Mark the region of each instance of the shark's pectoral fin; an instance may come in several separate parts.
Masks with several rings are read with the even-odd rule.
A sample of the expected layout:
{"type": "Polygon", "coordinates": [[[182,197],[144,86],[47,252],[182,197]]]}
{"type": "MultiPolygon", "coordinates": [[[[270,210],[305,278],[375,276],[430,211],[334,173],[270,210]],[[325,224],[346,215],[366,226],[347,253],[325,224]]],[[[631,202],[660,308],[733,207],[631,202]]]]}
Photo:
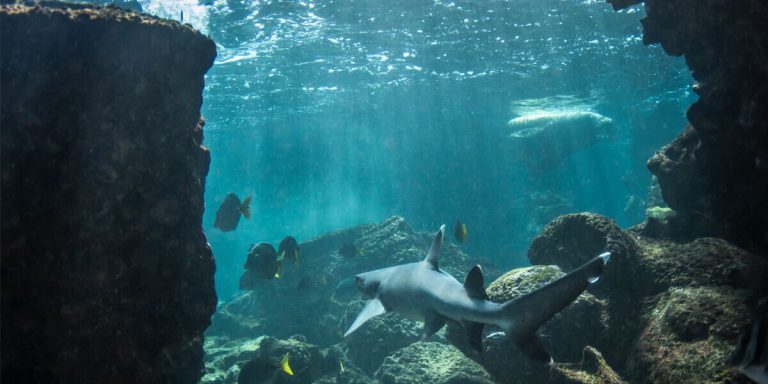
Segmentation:
{"type": "Polygon", "coordinates": [[[386,312],[386,310],[382,302],[377,298],[372,299],[374,300],[370,300],[358,315],[349,329],[345,332],[344,337],[346,337],[357,329],[363,324],[370,319],[386,312]]]}
{"type": "Polygon", "coordinates": [[[462,323],[466,331],[467,340],[470,346],[478,352],[482,352],[482,335],[484,324],[464,320],[462,323]]]}
{"type": "Polygon", "coordinates": [[[433,311],[425,315],[424,325],[421,336],[421,340],[425,340],[433,335],[441,329],[446,323],[446,318],[438,313],[433,311]]]}
{"type": "Polygon", "coordinates": [[[512,340],[521,352],[526,355],[529,359],[545,364],[550,364],[554,361],[544,347],[538,336],[534,333],[527,333],[525,334],[511,334],[510,336],[512,340]]]}
{"type": "Polygon", "coordinates": [[[438,260],[441,249],[441,245],[445,230],[445,225],[441,225],[441,226],[437,234],[436,234],[430,249],[426,258],[424,261],[434,270],[438,270],[439,268],[438,260]]]}

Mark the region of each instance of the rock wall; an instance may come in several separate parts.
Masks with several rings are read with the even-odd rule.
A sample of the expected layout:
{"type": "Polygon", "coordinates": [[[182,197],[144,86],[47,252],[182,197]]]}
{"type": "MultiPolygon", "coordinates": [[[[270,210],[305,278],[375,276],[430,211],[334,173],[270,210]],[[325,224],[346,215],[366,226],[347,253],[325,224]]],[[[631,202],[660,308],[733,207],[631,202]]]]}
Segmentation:
{"type": "Polygon", "coordinates": [[[202,372],[202,333],[217,305],[213,282],[214,261],[201,226],[204,183],[210,155],[201,145],[203,124],[200,115],[204,75],[215,58],[215,44],[189,27],[120,9],[46,2],[39,5],[10,4],[0,7],[0,48],[2,201],[2,382],[197,382],[202,372]]]}
{"type": "MultiPolygon", "coordinates": [[[[768,37],[764,24],[768,17],[768,7],[763,0],[745,0],[736,2],[724,0],[645,0],[646,17],[642,20],[644,44],[660,44],[669,55],[684,55],[696,83],[693,89],[701,98],[689,108],[687,115],[690,125],[672,142],[658,151],[648,162],[648,167],[658,178],[665,201],[686,219],[678,220],[684,227],[697,228],[697,235],[719,235],[746,249],[761,253],[768,252],[768,127],[768,37]]],[[[607,0],[617,9],[641,2],[638,0],[607,0]]]]}

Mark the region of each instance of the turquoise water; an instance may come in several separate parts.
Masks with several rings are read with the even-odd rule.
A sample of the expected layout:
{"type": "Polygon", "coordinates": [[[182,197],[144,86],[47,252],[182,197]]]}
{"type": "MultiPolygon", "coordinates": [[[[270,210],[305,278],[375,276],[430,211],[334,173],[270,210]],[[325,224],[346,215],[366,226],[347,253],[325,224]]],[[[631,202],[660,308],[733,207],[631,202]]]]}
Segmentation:
{"type": "Polygon", "coordinates": [[[205,145],[211,150],[212,160],[206,186],[204,226],[217,261],[217,293],[223,300],[235,294],[247,249],[252,242],[267,241],[277,244],[285,235],[293,235],[301,242],[333,230],[401,215],[417,230],[432,230],[461,218],[469,227],[468,253],[489,258],[503,268],[528,264],[525,252],[531,240],[547,221],[562,213],[592,211],[609,216],[625,227],[643,220],[651,177],[644,164],[648,157],[684,127],[686,107],[694,100],[688,88],[692,82],[682,59],[666,56],[659,47],[645,47],[641,40],[642,7],[615,13],[605,2],[536,0],[506,1],[215,1],[204,3],[142,1],[144,9],[166,17],[181,18],[209,34],[218,46],[218,59],[207,75],[204,95],[205,145]],[[581,131],[566,132],[522,155],[509,143],[509,119],[542,112],[557,113],[589,110],[614,120],[617,135],[568,153],[555,166],[535,167],[536,159],[562,143],[578,140],[581,131]],[[242,221],[234,232],[222,233],[212,227],[217,207],[229,192],[252,197],[252,219],[242,221]]]}

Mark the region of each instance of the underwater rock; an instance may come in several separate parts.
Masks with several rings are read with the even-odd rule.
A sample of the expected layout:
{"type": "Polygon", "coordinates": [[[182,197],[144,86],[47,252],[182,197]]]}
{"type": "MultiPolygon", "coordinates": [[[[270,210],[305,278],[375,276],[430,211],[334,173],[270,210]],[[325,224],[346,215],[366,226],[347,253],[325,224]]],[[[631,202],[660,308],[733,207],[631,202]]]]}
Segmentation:
{"type": "MultiPolygon", "coordinates": [[[[768,45],[768,34],[764,32],[768,11],[763,0],[746,0],[734,5],[721,0],[644,0],[646,15],[642,20],[644,44],[659,44],[669,55],[683,55],[696,82],[692,90],[700,97],[686,112],[690,124],[679,136],[649,159],[648,167],[658,179],[665,201],[680,214],[694,214],[709,221],[702,232],[698,226],[687,229],[692,237],[718,235],[745,249],[762,255],[768,250],[768,192],[768,64],[768,51],[762,48],[768,45]]],[[[636,0],[608,0],[616,10],[640,2],[636,0]]]]}
{"type": "Polygon", "coordinates": [[[729,356],[733,352],[739,333],[750,323],[749,292],[724,286],[711,286],[707,287],[687,287],[673,288],[651,301],[645,310],[648,317],[648,325],[638,339],[638,343],[629,364],[629,373],[635,383],[669,383],[690,382],[701,383],[750,382],[734,369],[730,369],[726,364],[729,356]]]}
{"type": "MultiPolygon", "coordinates": [[[[607,250],[612,254],[610,262],[606,265],[606,274],[624,274],[633,273],[637,247],[632,237],[623,231],[612,220],[597,214],[585,212],[573,214],[562,215],[546,225],[542,232],[534,238],[528,251],[528,258],[533,265],[557,265],[565,272],[569,272],[603,252],[607,250]]],[[[610,290],[612,285],[618,282],[609,280],[589,288],[591,292],[602,290],[610,290]]],[[[619,283],[626,289],[626,282],[619,283]]]]}
{"type": "Polygon", "coordinates": [[[584,348],[582,360],[577,364],[566,364],[556,365],[552,372],[550,383],[576,384],[620,384],[625,383],[617,373],[608,365],[600,352],[592,347],[588,346],[584,348]]]}
{"type": "Polygon", "coordinates": [[[681,243],[665,240],[656,240],[638,236],[636,240],[638,247],[636,271],[640,274],[634,278],[645,297],[661,293],[671,287],[690,287],[712,285],[720,285],[749,290],[757,295],[768,292],[768,282],[765,278],[768,274],[768,261],[743,250],[721,239],[711,238],[700,238],[688,243],[681,243]]]}
{"type": "Polygon", "coordinates": [[[2,143],[0,148],[2,212],[2,353],[2,382],[198,382],[203,366],[202,335],[215,308],[214,261],[202,229],[203,194],[209,161],[208,151],[201,145],[203,132],[200,111],[205,74],[217,54],[214,42],[186,25],[116,8],[48,1],[0,5],[0,63],[2,143]]]}
{"type": "Polygon", "coordinates": [[[492,384],[490,377],[481,366],[466,357],[452,346],[433,342],[417,342],[400,350],[386,358],[376,373],[376,379],[383,384],[412,384],[429,383],[442,384],[446,383],[457,384],[492,384]]]}
{"type": "MultiPolygon", "coordinates": [[[[548,253],[552,258],[546,261],[566,266],[572,265],[571,258],[579,258],[583,249],[600,246],[605,240],[598,240],[600,236],[631,240],[633,252],[623,259],[622,269],[608,269],[597,284],[601,289],[589,289],[605,303],[602,327],[603,335],[594,342],[612,368],[634,382],[728,382],[733,376],[725,358],[733,349],[739,333],[748,321],[755,302],[768,293],[768,261],[720,239],[701,238],[686,242],[648,238],[639,233],[637,227],[626,232],[595,215],[565,215],[553,221],[533,243],[529,252],[536,259],[548,253]],[[715,357],[704,363],[708,351],[713,351],[715,357]],[[704,372],[693,372],[699,364],[703,364],[704,372]]],[[[593,326],[585,332],[600,331],[598,327],[593,326]]]]}

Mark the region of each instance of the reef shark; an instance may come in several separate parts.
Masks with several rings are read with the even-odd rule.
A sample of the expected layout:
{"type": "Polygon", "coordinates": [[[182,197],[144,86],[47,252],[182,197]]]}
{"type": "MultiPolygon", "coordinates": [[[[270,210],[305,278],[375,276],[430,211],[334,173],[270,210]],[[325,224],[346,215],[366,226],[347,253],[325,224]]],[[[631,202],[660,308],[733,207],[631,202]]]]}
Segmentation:
{"type": "Polygon", "coordinates": [[[372,318],[386,312],[392,311],[412,320],[423,321],[422,340],[430,337],[444,326],[448,318],[461,323],[465,326],[470,346],[481,352],[483,327],[488,324],[498,326],[527,357],[543,363],[553,363],[552,359],[536,334],[538,328],[576,299],[592,283],[597,281],[610,257],[610,252],[603,253],[570,273],[528,294],[500,304],[489,301],[484,286],[484,281],[480,265],[475,265],[469,272],[463,285],[449,274],[439,269],[438,261],[445,230],[444,224],[437,233],[424,261],[370,271],[355,276],[355,285],[365,294],[371,298],[343,336],[346,337],[372,318]]]}

